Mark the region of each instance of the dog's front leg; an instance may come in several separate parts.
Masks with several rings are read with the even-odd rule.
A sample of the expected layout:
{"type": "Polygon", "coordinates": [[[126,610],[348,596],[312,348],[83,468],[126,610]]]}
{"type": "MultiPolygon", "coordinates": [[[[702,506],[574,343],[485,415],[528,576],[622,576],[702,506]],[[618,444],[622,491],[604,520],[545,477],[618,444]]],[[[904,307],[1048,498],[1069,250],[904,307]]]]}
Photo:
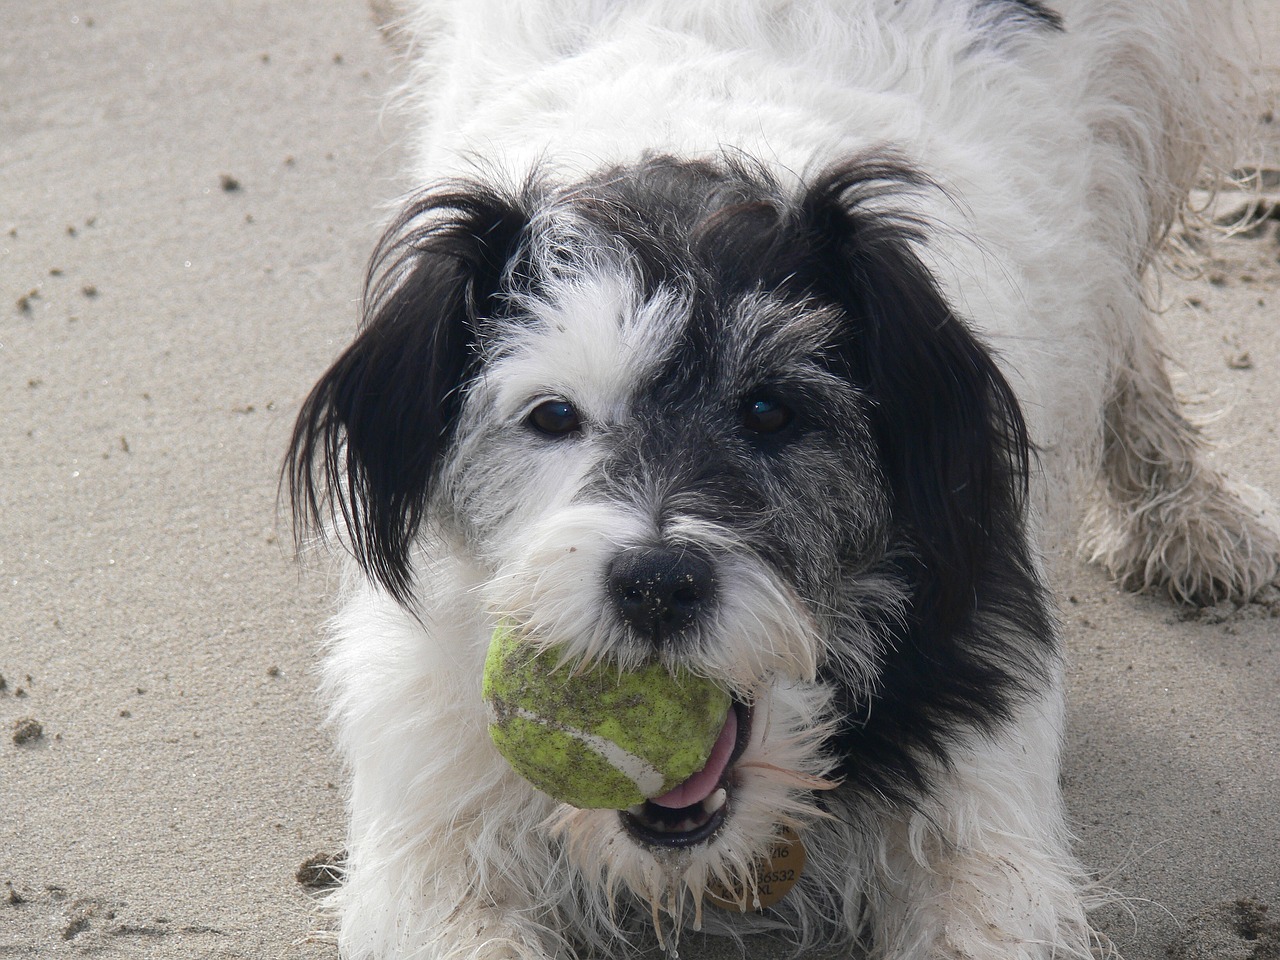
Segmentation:
{"type": "MultiPolygon", "coordinates": [[[[498,811],[481,824],[443,826],[430,834],[397,842],[388,834],[352,829],[344,883],[334,897],[340,913],[340,941],[342,956],[348,960],[546,960],[564,952],[560,941],[557,902],[567,882],[557,857],[540,830],[520,816],[504,824],[495,824],[498,811]]],[[[499,809],[510,802],[498,799],[499,809]]]]}
{"type": "Polygon", "coordinates": [[[1058,747],[1058,707],[1044,702],[1027,707],[1017,722],[994,738],[955,752],[951,767],[940,775],[936,789],[912,809],[890,820],[866,867],[876,879],[864,904],[874,960],[1047,960],[1051,958],[1091,958],[1097,937],[1087,922],[1083,895],[1088,886],[1083,870],[1072,857],[1057,781],[1058,747]]]}
{"type": "MultiPolygon", "coordinates": [[[[545,960],[562,952],[558,931],[566,929],[560,914],[576,881],[543,824],[556,805],[519,778],[496,752],[489,737],[479,684],[488,633],[483,618],[463,607],[433,606],[429,615],[415,617],[373,589],[355,594],[336,620],[324,667],[338,745],[350,772],[345,875],[330,904],[337,914],[343,960],[545,960]]],[[[468,582],[452,568],[439,562],[432,571],[443,598],[469,597],[468,582]]]]}

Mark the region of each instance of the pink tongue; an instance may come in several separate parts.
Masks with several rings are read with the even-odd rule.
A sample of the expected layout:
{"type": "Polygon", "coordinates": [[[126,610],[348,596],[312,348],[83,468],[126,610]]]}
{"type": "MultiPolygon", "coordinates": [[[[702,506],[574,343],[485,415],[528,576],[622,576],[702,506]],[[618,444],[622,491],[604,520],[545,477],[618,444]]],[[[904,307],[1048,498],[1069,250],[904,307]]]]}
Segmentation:
{"type": "Polygon", "coordinates": [[[668,793],[648,801],[664,808],[678,809],[700,803],[709,796],[719,785],[734,749],[737,736],[737,722],[736,711],[731,708],[728,713],[725,724],[714,745],[706,765],[668,793]]]}

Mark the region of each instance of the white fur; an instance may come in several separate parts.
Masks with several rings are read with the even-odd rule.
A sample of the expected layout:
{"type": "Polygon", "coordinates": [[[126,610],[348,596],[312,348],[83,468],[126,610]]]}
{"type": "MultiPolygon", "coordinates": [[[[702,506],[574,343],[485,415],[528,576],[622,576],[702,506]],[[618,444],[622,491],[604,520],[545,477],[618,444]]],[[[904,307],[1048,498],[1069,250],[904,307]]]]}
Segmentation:
{"type": "MultiPolygon", "coordinates": [[[[421,0],[410,17],[418,59],[407,100],[419,117],[415,174],[425,182],[466,173],[519,184],[535,166],[572,178],[655,149],[691,158],[738,150],[762,160],[785,185],[849,156],[888,149],[917,165],[942,188],[902,199],[931,226],[921,253],[949,300],[992,348],[1019,397],[1041,457],[1033,483],[1042,520],[1057,513],[1077,471],[1101,470],[1103,498],[1091,515],[1090,549],[1123,580],[1179,596],[1246,596],[1274,576],[1280,542],[1201,461],[1198,439],[1172,397],[1150,321],[1146,279],[1231,99],[1231,73],[1213,51],[1226,7],[1192,0],[1059,0],[1065,33],[1030,28],[1002,33],[957,0],[627,0],[421,0]]],[[[671,937],[711,881],[746,876],[784,824],[806,832],[816,884],[796,892],[789,914],[797,941],[845,937],[872,930],[875,957],[887,960],[1007,960],[1090,955],[1096,945],[1083,911],[1088,882],[1072,857],[1056,780],[1063,711],[1060,669],[997,736],[966,741],[926,802],[852,824],[824,817],[809,798],[831,772],[821,748],[827,694],[810,683],[824,655],[819,630],[762,562],[730,542],[722,644],[699,651],[703,668],[758,704],[740,809],[714,844],[663,857],[642,851],[622,834],[613,813],[562,808],[521,781],[491,748],[479,692],[482,662],[496,612],[518,615],[542,639],[576,638],[570,653],[594,658],[613,648],[598,575],[607,555],[652,536],[658,491],[634,489],[625,502],[583,504],[573,499],[600,453],[589,440],[493,481],[502,492],[482,520],[493,553],[478,558],[433,525],[419,536],[412,610],[399,605],[352,568],[325,660],[325,688],[351,778],[347,879],[335,896],[344,957],[446,960],[553,957],[621,935],[614,902],[635,901],[671,937]]],[[[568,398],[602,427],[624,421],[630,388],[662,359],[664,332],[680,313],[677,300],[636,302],[622,266],[605,258],[560,277],[554,302],[525,304],[534,321],[517,336],[496,339],[465,409],[452,471],[461,471],[484,419],[518,419],[542,398],[568,398]]],[[[846,600],[843,618],[902,606],[899,587],[886,581],[846,600]]],[[[862,683],[874,684],[876,636],[847,665],[862,683]]],[[[750,911],[705,922],[730,933],[759,927],[750,911]]],[[[673,529],[695,544],[726,535],[687,519],[673,529]]]]}

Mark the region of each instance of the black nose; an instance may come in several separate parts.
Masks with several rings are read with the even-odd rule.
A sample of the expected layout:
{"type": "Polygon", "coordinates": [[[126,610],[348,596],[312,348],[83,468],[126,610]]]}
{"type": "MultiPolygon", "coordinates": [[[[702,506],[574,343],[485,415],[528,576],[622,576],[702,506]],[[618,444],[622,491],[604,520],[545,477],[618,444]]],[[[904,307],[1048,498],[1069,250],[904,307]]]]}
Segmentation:
{"type": "Polygon", "coordinates": [[[637,631],[658,641],[670,638],[691,625],[711,601],[715,577],[710,561],[690,551],[658,547],[628,549],[613,559],[608,572],[608,588],[615,607],[622,618],[637,631]]]}

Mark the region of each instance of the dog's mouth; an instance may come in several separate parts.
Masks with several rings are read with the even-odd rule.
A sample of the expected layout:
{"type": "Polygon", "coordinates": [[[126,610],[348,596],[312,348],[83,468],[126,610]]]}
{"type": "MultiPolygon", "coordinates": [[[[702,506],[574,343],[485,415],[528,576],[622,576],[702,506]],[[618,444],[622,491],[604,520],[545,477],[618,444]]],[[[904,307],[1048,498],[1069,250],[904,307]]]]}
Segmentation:
{"type": "Polygon", "coordinates": [[[716,834],[726,820],[732,806],[733,768],[747,747],[751,731],[751,711],[745,704],[735,701],[705,766],[669,792],[621,812],[621,822],[631,836],[644,845],[655,847],[688,847],[707,842],[716,834]]]}

